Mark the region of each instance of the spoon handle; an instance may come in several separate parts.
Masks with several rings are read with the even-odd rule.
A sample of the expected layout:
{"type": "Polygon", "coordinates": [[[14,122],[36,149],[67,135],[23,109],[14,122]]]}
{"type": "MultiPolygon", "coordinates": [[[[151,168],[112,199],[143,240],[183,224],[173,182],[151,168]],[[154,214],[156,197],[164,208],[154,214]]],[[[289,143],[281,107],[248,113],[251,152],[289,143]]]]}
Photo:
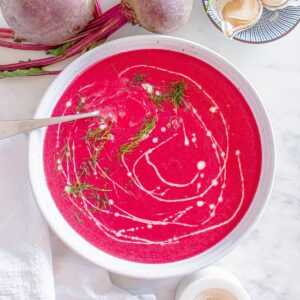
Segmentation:
{"type": "Polygon", "coordinates": [[[21,133],[44,127],[61,123],[73,121],[86,118],[98,116],[100,111],[94,111],[94,112],[79,114],[66,116],[49,118],[41,119],[21,120],[11,121],[0,121],[0,139],[2,139],[21,133]]]}

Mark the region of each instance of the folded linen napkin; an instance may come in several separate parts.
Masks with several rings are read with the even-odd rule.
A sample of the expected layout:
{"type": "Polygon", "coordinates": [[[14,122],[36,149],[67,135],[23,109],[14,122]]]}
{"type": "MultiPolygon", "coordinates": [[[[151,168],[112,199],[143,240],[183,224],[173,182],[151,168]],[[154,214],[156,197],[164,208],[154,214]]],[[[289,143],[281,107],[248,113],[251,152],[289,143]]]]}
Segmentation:
{"type": "Polygon", "coordinates": [[[29,182],[27,162],[27,138],[23,134],[12,138],[0,141],[0,300],[7,300],[95,300],[156,300],[155,296],[151,295],[132,296],[112,284],[106,271],[85,260],[70,250],[50,232],[33,198],[29,182]]]}

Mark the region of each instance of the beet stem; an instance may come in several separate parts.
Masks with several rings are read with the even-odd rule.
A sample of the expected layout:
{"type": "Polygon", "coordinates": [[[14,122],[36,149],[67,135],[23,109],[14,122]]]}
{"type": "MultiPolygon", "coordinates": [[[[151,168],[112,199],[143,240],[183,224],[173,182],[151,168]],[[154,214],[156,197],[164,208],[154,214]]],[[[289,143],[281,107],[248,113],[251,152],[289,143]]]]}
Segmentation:
{"type": "Polygon", "coordinates": [[[94,32],[96,32],[94,31],[98,29],[97,28],[93,28],[85,31],[83,31],[79,33],[73,37],[66,40],[65,40],[63,44],[74,41],[78,40],[85,37],[90,34],[94,32]]]}
{"type": "Polygon", "coordinates": [[[84,31],[94,28],[97,26],[102,24],[108,21],[114,17],[114,15],[115,15],[121,11],[121,4],[118,4],[107,11],[98,18],[94,20],[93,20],[85,27],[84,31]]]}
{"type": "Polygon", "coordinates": [[[14,49],[25,50],[31,50],[35,51],[46,50],[50,50],[56,48],[56,46],[49,46],[38,44],[26,44],[13,42],[0,40],[0,47],[10,48],[14,49]]]}
{"type": "Polygon", "coordinates": [[[12,71],[20,69],[26,69],[36,67],[42,67],[54,64],[72,56],[78,54],[84,50],[89,46],[94,43],[94,42],[107,37],[120,28],[124,26],[127,22],[126,17],[119,11],[114,17],[114,18],[109,21],[101,27],[96,31],[88,36],[85,37],[77,43],[68,49],[62,54],[58,56],[49,58],[45,58],[26,62],[22,62],[11,64],[4,65],[0,65],[0,71],[12,71]]]}
{"type": "Polygon", "coordinates": [[[116,6],[112,8],[103,14],[96,18],[87,25],[84,29],[84,30],[79,33],[73,37],[66,40],[63,44],[67,43],[71,41],[77,40],[81,38],[86,36],[96,30],[99,29],[99,26],[104,24],[116,16],[120,11],[120,5],[116,5],[116,6]]]}
{"type": "Polygon", "coordinates": [[[0,38],[9,38],[13,39],[14,37],[14,31],[10,29],[6,28],[0,28],[0,38]]]}
{"type": "Polygon", "coordinates": [[[100,5],[99,0],[96,0],[95,3],[95,7],[94,16],[95,18],[99,17],[102,13],[102,11],[100,5]]]}

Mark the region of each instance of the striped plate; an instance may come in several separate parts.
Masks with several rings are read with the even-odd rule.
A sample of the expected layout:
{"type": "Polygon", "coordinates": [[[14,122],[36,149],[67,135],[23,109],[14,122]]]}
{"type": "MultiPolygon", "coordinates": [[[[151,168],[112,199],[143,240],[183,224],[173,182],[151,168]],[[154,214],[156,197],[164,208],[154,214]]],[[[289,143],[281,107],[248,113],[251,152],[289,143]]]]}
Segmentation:
{"type": "MultiPolygon", "coordinates": [[[[237,34],[234,39],[242,42],[253,43],[257,44],[270,42],[278,39],[284,36],[294,29],[300,21],[300,6],[295,7],[289,7],[279,10],[271,11],[264,8],[263,14],[260,20],[257,24],[252,27],[237,34]]],[[[210,7],[207,11],[207,15],[216,27],[221,30],[221,22],[213,11],[210,7]]],[[[205,8],[207,7],[209,0],[202,0],[205,8]]]]}

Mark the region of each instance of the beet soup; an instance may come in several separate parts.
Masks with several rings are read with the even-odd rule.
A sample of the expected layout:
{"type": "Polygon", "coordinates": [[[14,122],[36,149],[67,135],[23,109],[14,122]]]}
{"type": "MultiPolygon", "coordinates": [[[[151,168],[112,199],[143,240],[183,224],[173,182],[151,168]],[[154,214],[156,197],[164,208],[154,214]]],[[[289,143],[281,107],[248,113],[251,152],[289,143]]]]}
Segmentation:
{"type": "Polygon", "coordinates": [[[170,51],[149,49],[122,53],[108,58],[95,64],[80,74],[68,87],[54,109],[53,116],[65,115],[100,110],[99,117],[52,126],[47,129],[44,145],[44,165],[47,184],[58,209],[70,225],[86,240],[103,251],[120,258],[140,263],[166,263],[189,258],[205,251],[219,242],[235,228],[247,211],[254,197],[260,177],[262,156],[259,131],[252,112],[240,92],[226,77],[209,65],[191,56],[170,51]]]}

